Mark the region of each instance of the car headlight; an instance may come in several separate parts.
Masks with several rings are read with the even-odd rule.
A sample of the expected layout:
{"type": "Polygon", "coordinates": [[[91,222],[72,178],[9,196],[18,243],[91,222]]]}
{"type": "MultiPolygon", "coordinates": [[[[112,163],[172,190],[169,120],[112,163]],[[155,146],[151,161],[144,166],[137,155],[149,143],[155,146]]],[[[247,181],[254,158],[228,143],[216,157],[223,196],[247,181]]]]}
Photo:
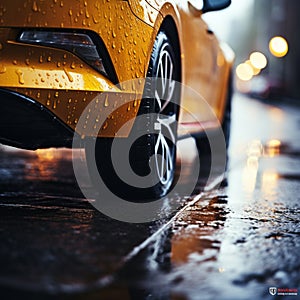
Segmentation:
{"type": "Polygon", "coordinates": [[[22,32],[19,37],[18,41],[20,42],[32,44],[39,44],[44,46],[48,46],[57,48],[64,49],[73,53],[78,56],[85,61],[90,65],[99,71],[104,75],[108,77],[108,75],[104,66],[103,61],[98,52],[97,47],[89,35],[81,33],[63,32],[41,31],[31,31],[27,30],[22,32]]]}

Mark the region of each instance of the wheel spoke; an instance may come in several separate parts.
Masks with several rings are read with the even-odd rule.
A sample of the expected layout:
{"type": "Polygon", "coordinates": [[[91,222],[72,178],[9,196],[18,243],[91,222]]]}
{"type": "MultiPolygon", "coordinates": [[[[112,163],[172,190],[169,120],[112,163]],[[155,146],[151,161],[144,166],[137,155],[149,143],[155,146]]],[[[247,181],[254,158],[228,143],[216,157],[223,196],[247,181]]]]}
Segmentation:
{"type": "Polygon", "coordinates": [[[170,179],[171,173],[173,169],[173,154],[171,149],[175,143],[175,137],[174,133],[172,129],[172,124],[176,123],[176,115],[174,114],[171,116],[157,118],[157,122],[154,124],[154,128],[158,131],[158,135],[155,146],[155,156],[157,173],[159,177],[161,183],[165,183],[170,179]],[[166,137],[170,142],[167,142],[166,137]]]}
{"type": "Polygon", "coordinates": [[[159,95],[157,90],[155,90],[155,99],[157,103],[159,108],[159,112],[161,112],[162,108],[162,104],[161,99],[159,95]]]}
{"type": "Polygon", "coordinates": [[[155,162],[157,175],[161,184],[165,185],[170,181],[173,175],[174,167],[174,155],[175,151],[174,149],[176,141],[176,132],[174,131],[176,122],[176,115],[175,104],[170,104],[174,95],[175,88],[174,71],[174,63],[169,51],[167,43],[162,49],[160,53],[156,74],[155,91],[155,97],[157,117],[154,126],[156,133],[156,139],[154,149],[155,162]]]}
{"type": "Polygon", "coordinates": [[[171,100],[172,96],[173,97],[175,86],[175,81],[171,79],[170,78],[168,85],[168,94],[166,98],[166,103],[168,104],[171,100]]]}
{"type": "Polygon", "coordinates": [[[157,80],[156,84],[155,97],[158,104],[159,110],[159,112],[162,112],[170,102],[173,96],[175,87],[175,82],[173,79],[173,73],[174,67],[172,59],[170,55],[167,50],[163,50],[161,53],[159,60],[157,74],[157,80]]]}
{"type": "Polygon", "coordinates": [[[166,94],[168,78],[169,74],[168,69],[168,54],[165,50],[163,53],[163,59],[161,60],[164,60],[164,77],[162,78],[163,86],[162,93],[162,95],[165,99],[165,94],[166,94]]]}
{"type": "Polygon", "coordinates": [[[167,183],[169,181],[173,167],[173,156],[168,144],[163,134],[159,133],[156,143],[155,148],[155,157],[157,173],[159,177],[160,182],[163,184],[167,183]]]}
{"type": "Polygon", "coordinates": [[[159,65],[159,69],[160,77],[159,77],[161,81],[161,90],[162,88],[161,93],[162,93],[161,96],[162,98],[164,89],[164,84],[163,80],[166,76],[164,66],[162,56],[160,59],[159,65]]]}

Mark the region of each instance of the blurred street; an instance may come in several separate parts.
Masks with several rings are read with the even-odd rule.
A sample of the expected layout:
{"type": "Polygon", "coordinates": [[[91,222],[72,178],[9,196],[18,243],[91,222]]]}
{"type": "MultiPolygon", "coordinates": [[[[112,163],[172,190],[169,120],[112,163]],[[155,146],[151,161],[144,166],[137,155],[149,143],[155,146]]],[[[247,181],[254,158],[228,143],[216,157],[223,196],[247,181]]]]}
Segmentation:
{"type": "MultiPolygon", "coordinates": [[[[300,121],[300,106],[278,102],[262,102],[237,94],[233,100],[232,123],[228,168],[220,188],[202,191],[200,186],[190,199],[182,199],[183,206],[179,213],[169,219],[143,224],[130,224],[113,220],[101,214],[83,197],[73,174],[71,150],[23,151],[2,146],[0,152],[0,299],[205,299],[298,299],[300,292],[300,204],[300,141],[299,137],[300,121]],[[298,293],[298,296],[272,296],[268,290],[275,286],[278,293],[282,289],[287,293],[298,293]]],[[[183,159],[183,167],[188,169],[193,164],[190,160],[195,150],[193,142],[183,159]]],[[[78,150],[78,161],[83,153],[78,150]]]]}

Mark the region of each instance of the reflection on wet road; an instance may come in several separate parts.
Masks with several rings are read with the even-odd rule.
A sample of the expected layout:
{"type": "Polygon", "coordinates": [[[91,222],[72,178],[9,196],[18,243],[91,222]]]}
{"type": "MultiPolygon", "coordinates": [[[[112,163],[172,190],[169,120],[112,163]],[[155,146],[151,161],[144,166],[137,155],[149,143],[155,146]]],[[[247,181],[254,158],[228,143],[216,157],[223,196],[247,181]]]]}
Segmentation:
{"type": "MultiPolygon", "coordinates": [[[[0,153],[0,239],[0,287],[4,295],[20,298],[39,299],[43,298],[80,299],[272,299],[268,287],[300,290],[300,235],[299,217],[300,143],[299,136],[300,116],[298,107],[265,104],[240,96],[235,96],[233,108],[232,137],[229,152],[229,163],[225,181],[220,188],[201,192],[201,177],[195,195],[188,201],[182,200],[186,205],[171,219],[148,224],[129,224],[112,220],[98,212],[82,195],[76,183],[71,166],[71,154],[69,150],[42,150],[34,152],[13,151],[4,147],[0,153]]],[[[190,153],[184,160],[183,167],[187,173],[193,162],[190,153]]],[[[192,144],[187,152],[196,150],[192,144]]],[[[78,150],[78,160],[84,159],[78,150]]]]}

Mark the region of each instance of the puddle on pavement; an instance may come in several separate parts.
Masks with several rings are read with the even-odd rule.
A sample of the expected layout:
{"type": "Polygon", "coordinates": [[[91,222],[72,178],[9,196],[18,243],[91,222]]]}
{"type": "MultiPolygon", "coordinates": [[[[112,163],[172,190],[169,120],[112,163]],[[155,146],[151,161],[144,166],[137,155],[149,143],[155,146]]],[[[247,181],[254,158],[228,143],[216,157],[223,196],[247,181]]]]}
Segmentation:
{"type": "MultiPolygon", "coordinates": [[[[133,294],[142,295],[138,293],[143,292],[144,297],[139,299],[187,299],[184,295],[191,295],[196,292],[205,295],[210,291],[199,290],[199,283],[203,284],[207,280],[206,277],[211,277],[216,272],[221,275],[224,271],[223,267],[218,262],[218,256],[221,249],[222,241],[222,233],[229,211],[227,208],[228,197],[224,194],[220,195],[211,195],[202,199],[181,214],[171,228],[165,232],[149,247],[143,251],[142,255],[134,259],[120,274],[119,285],[113,287],[116,291],[120,286],[127,287],[133,294]]],[[[188,299],[198,299],[189,296],[188,299]]]]}

